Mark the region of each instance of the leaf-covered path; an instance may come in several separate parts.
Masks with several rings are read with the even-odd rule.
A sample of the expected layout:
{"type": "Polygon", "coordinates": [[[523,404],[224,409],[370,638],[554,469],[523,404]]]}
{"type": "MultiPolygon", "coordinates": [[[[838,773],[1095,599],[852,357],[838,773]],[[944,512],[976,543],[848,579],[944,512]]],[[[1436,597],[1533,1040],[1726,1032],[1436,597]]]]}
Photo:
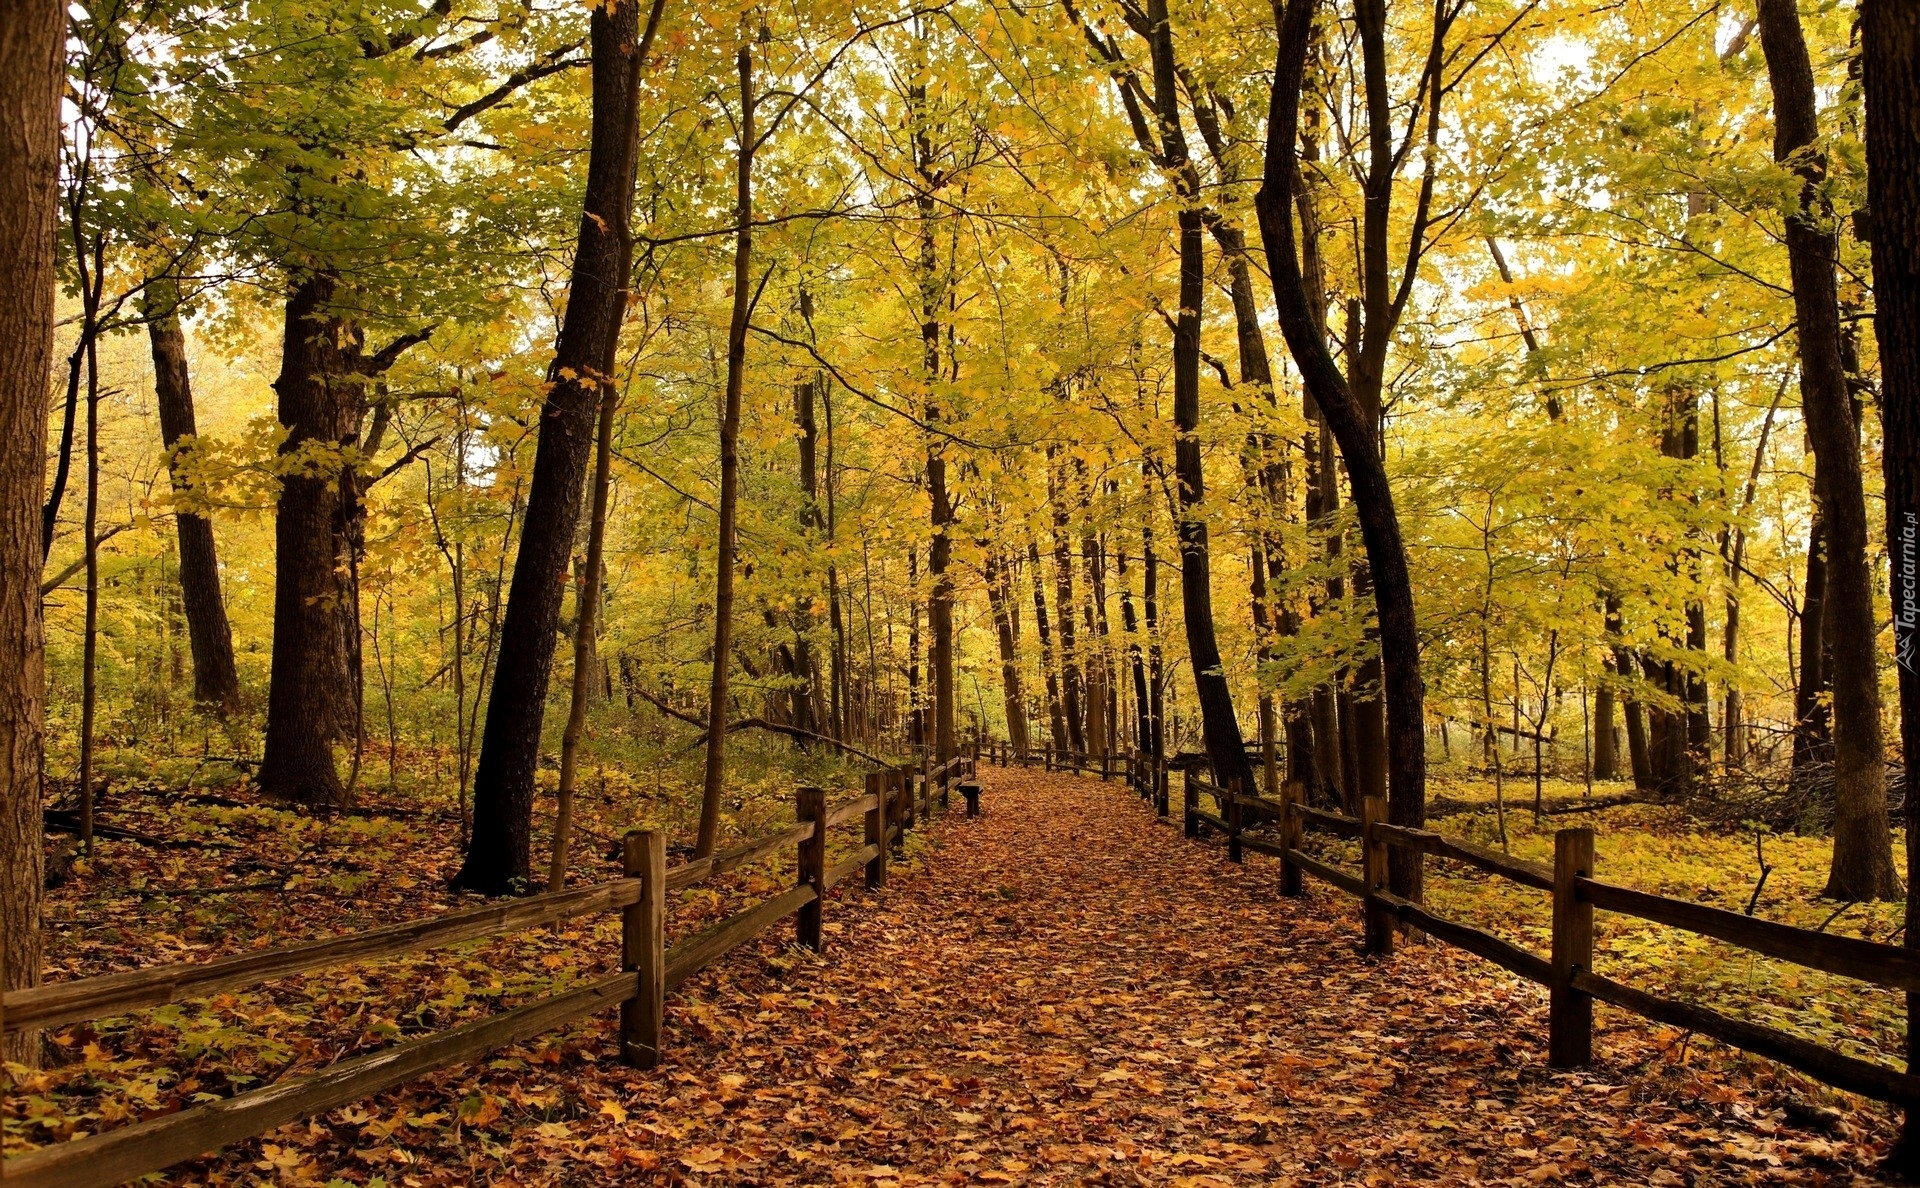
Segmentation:
{"type": "Polygon", "coordinates": [[[666,1063],[646,1074],[613,1062],[609,1019],[521,1061],[446,1075],[360,1110],[283,1131],[265,1147],[200,1166],[217,1181],[261,1175],[278,1151],[290,1178],[385,1175],[390,1183],[687,1183],[1708,1184],[1864,1182],[1874,1151],[1843,1117],[1824,1135],[1787,1124],[1781,1109],[1791,1092],[1763,1065],[1675,1060],[1677,1040],[1604,1015],[1598,1067],[1573,1075],[1544,1067],[1544,994],[1439,944],[1410,947],[1383,964],[1358,955],[1354,905],[1318,888],[1305,903],[1278,896],[1276,865],[1253,855],[1238,869],[1151,816],[1119,783],[983,767],[985,816],[967,821],[958,810],[915,839],[919,859],[876,896],[849,884],[827,906],[828,952],[820,959],[790,950],[784,929],[697,977],[670,1001],[666,1063]]]}

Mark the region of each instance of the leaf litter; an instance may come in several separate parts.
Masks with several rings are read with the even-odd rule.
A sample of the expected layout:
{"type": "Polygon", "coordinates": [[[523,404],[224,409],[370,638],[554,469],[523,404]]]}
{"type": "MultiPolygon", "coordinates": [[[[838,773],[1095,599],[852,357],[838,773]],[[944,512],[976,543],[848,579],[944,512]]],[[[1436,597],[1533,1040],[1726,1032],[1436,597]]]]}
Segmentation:
{"type": "MultiPolygon", "coordinates": [[[[1479,1184],[1866,1184],[1896,1121],[1884,1110],[1821,1088],[1779,1068],[1601,1008],[1595,1067],[1570,1073],[1545,1067],[1545,991],[1440,943],[1405,945],[1386,961],[1360,955],[1357,904],[1312,883],[1305,901],[1279,896],[1277,864],[1256,855],[1234,867],[1218,849],[1187,842],[1115,783],[1021,770],[982,769],[984,816],[952,815],[908,839],[910,858],[878,893],[845,882],[826,907],[826,953],[798,951],[784,923],[692,979],[669,1001],[663,1065],[646,1073],[617,1063],[612,1012],[172,1170],[165,1181],[183,1185],[1046,1184],[1294,1185],[1479,1184]]],[[[524,990],[508,941],[422,957],[404,978],[359,970],[300,980],[326,1009],[273,1018],[275,1040],[321,1064],[340,1057],[298,1026],[348,1015],[349,1030],[372,1029],[381,996],[410,981],[444,1009],[424,1021],[438,1027],[524,990]]],[[[563,979],[608,966],[609,927],[542,932],[521,965],[563,979]]],[[[195,1072],[149,1086],[158,1108],[178,1108],[181,1084],[216,1079],[222,1046],[206,1041],[195,1072]]],[[[676,934],[720,913],[729,896],[713,893],[673,904],[676,934]]],[[[154,1060],[122,1055],[106,1072],[149,1070],[154,1060]]],[[[764,894],[773,881],[752,875],[731,890],[764,894]]]]}

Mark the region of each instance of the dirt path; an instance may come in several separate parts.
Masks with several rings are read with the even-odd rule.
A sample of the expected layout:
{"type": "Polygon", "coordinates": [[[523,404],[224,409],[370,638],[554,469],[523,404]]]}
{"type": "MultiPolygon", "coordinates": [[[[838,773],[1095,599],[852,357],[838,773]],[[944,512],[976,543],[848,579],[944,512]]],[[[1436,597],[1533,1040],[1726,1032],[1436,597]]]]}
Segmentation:
{"type": "Polygon", "coordinates": [[[983,768],[985,816],[969,822],[958,812],[915,839],[917,863],[878,895],[851,888],[827,905],[828,952],[821,960],[783,948],[787,931],[697,977],[669,1004],[668,1063],[648,1074],[613,1063],[610,1019],[479,1072],[454,1073],[282,1136],[298,1154],[274,1171],[271,1145],[198,1169],[218,1182],[344,1178],[353,1182],[579,1184],[688,1183],[1711,1184],[1861,1182],[1874,1152],[1846,1135],[1796,1129],[1782,1120],[1786,1089],[1764,1068],[1665,1059],[1678,1045],[1628,1023],[1598,1039],[1604,1063],[1582,1074],[1553,1073],[1544,1066],[1544,993],[1443,945],[1416,946],[1381,964],[1359,956],[1353,905],[1320,888],[1305,904],[1278,896],[1276,865],[1253,855],[1238,869],[1153,820],[1120,783],[983,768]]]}

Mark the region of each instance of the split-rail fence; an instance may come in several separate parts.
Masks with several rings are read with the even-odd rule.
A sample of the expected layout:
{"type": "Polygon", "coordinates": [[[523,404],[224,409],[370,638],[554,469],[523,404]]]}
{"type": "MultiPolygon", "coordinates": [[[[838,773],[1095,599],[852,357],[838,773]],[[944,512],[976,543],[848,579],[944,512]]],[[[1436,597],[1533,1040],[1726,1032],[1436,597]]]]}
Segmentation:
{"type": "MultiPolygon", "coordinates": [[[[1593,1060],[1593,1001],[1598,1001],[1784,1064],[1830,1086],[1909,1109],[1920,1108],[1920,1075],[1856,1057],[1797,1036],[1697,1005],[1631,987],[1594,971],[1595,911],[1615,912],[1708,937],[1760,955],[1910,994],[1920,991],[1920,950],[1806,929],[1607,882],[1596,876],[1592,828],[1557,830],[1552,865],[1521,859],[1437,832],[1388,823],[1384,798],[1366,798],[1359,818],[1307,804],[1298,785],[1280,784],[1278,797],[1248,794],[1210,784],[1189,765],[1183,774],[1180,823],[1187,838],[1223,845],[1227,859],[1238,863],[1248,849],[1280,859],[1280,892],[1299,897],[1307,875],[1361,901],[1363,948],[1372,955],[1391,954],[1399,925],[1473,953],[1549,990],[1549,1064],[1563,1069],[1585,1066],[1593,1060]],[[1480,927],[1441,916],[1424,904],[1391,893],[1388,880],[1389,854],[1394,848],[1469,868],[1548,894],[1551,904],[1551,952],[1540,955],[1480,927]],[[1304,851],[1308,829],[1359,842],[1360,870],[1346,869],[1304,851]]],[[[1160,817],[1171,821],[1169,786],[1176,766],[1137,749],[1120,760],[1126,782],[1160,817]]],[[[1095,757],[1047,758],[1049,768],[1111,774],[1115,762],[1095,757]]],[[[993,762],[1037,765],[1039,757],[1021,758],[996,741],[985,748],[993,762]]]]}
{"type": "Polygon", "coordinates": [[[646,1069],[660,1061],[665,994],[730,951],[792,915],[800,945],[821,949],[823,900],[835,885],[858,872],[869,890],[885,884],[889,848],[948,804],[952,789],[975,769],[971,754],[942,763],[869,772],[864,795],[831,806],[820,788],[797,789],[795,825],[714,855],[667,867],[664,834],[640,829],[623,837],[623,877],[305,943],[237,954],[203,963],[173,963],[12,991],[0,996],[0,1031],[42,1030],[252,987],[341,964],[395,957],[468,941],[513,934],[591,913],[620,912],[622,943],[619,972],[589,976],[536,1001],[240,1094],[0,1160],[0,1183],[9,1188],[99,1188],[157,1171],[302,1118],[319,1114],[617,1006],[621,1060],[646,1069]],[[796,885],[666,947],[666,896],[790,848],[796,861],[796,885]],[[862,844],[828,867],[829,832],[859,820],[862,844]]]}

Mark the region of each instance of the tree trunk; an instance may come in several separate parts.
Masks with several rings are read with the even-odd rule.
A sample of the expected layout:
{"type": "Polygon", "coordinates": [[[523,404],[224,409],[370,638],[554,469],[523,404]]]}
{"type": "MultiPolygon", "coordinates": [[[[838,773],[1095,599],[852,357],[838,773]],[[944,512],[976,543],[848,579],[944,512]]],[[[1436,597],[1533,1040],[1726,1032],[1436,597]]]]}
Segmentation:
{"type": "Polygon", "coordinates": [[[1249,791],[1255,787],[1216,635],[1212,606],[1208,529],[1204,517],[1205,484],[1199,432],[1200,410],[1199,376],[1204,278],[1203,218],[1198,206],[1198,176],[1188,154],[1181,121],[1166,0],[1149,0],[1148,17],[1151,39],[1155,101],[1165,155],[1182,201],[1178,216],[1179,306],[1174,328],[1173,357],[1174,378],[1175,474],[1180,511],[1181,583],[1183,617],[1204,738],[1214,777],[1223,786],[1249,791]]]}
{"type": "Polygon", "coordinates": [[[1594,779],[1612,780],[1618,778],[1618,766],[1617,747],[1614,732],[1614,709],[1615,695],[1613,685],[1603,680],[1595,692],[1593,702],[1593,724],[1590,731],[1592,739],[1592,775],[1594,779]]]}
{"type": "Polygon", "coordinates": [[[1790,164],[1803,183],[1797,209],[1786,220],[1785,233],[1795,298],[1803,412],[1815,456],[1815,492],[1827,533],[1829,577],[1826,634],[1832,654],[1835,849],[1826,895],[1843,899],[1894,898],[1903,892],[1893,861],[1880,723],[1875,614],[1859,444],[1843,362],[1834,266],[1835,240],[1819,193],[1827,171],[1819,148],[1813,75],[1794,0],[1758,0],[1757,18],[1775,102],[1775,160],[1790,164]]]}
{"type": "MultiPolygon", "coordinates": [[[[41,779],[44,739],[44,650],[40,585],[43,563],[42,524],[48,381],[54,331],[60,120],[67,8],[47,0],[9,0],[0,11],[0,153],[0,290],[0,439],[9,444],[0,454],[0,764],[0,989],[14,990],[39,984],[43,874],[41,779]]],[[[38,1067],[40,1039],[38,1031],[20,1031],[0,1038],[0,1058],[38,1067]]]]}
{"type": "MultiPolygon", "coordinates": [[[[311,805],[340,805],[349,797],[336,770],[331,744],[352,726],[344,709],[347,662],[339,609],[345,593],[337,571],[336,532],[340,486],[338,472],[328,467],[305,466],[283,476],[276,511],[274,631],[264,754],[257,778],[262,791],[275,798],[311,805]]],[[[333,273],[316,271],[296,277],[286,303],[281,371],[276,383],[279,422],[288,430],[281,455],[295,455],[310,443],[323,447],[344,445],[358,430],[357,382],[348,373],[341,342],[346,331],[331,307],[339,285],[333,273]]]]}
{"type": "Polygon", "coordinates": [[[1831,763],[1830,704],[1828,700],[1825,623],[1828,550],[1823,522],[1817,505],[1809,529],[1806,565],[1799,616],[1799,677],[1795,691],[1794,710],[1795,714],[1791,756],[1791,779],[1796,788],[1813,779],[1816,770],[1831,763]]]}
{"type": "Polygon", "coordinates": [[[1052,518],[1052,544],[1063,705],[1067,734],[1067,746],[1074,754],[1084,754],[1086,749],[1084,690],[1075,627],[1075,596],[1067,513],[1060,466],[1055,463],[1056,449],[1048,450],[1048,484],[1052,518]]]}
{"type": "Polygon", "coordinates": [[[1142,750],[1151,750],[1153,733],[1151,697],[1140,639],[1141,625],[1138,618],[1128,577],[1126,550],[1123,542],[1115,554],[1121,599],[1122,626],[1127,639],[1128,663],[1132,681],[1135,747],[1142,750]]]}
{"type": "MultiPolygon", "coordinates": [[[[224,717],[240,709],[240,693],[229,625],[225,610],[211,520],[194,512],[176,511],[181,594],[193,663],[195,700],[224,717]]],[[[155,372],[155,391],[163,443],[168,452],[169,471],[175,495],[184,494],[189,483],[181,469],[181,450],[191,447],[197,432],[186,345],[170,284],[163,292],[158,281],[150,285],[146,305],[149,341],[155,372]]]]}
{"type": "Polygon", "coordinates": [[[756,140],[751,48],[742,45],[737,54],[741,110],[738,154],[734,290],[729,334],[726,382],[720,428],[720,485],[718,501],[714,612],[715,616],[702,801],[695,857],[711,856],[716,846],[724,781],[724,762],[733,617],[738,482],[738,450],[747,329],[752,300],[750,292],[752,237],[752,166],[756,140]]]}
{"type": "MultiPolygon", "coordinates": [[[[1148,641],[1148,669],[1150,737],[1143,743],[1157,761],[1166,757],[1165,745],[1166,723],[1165,688],[1158,595],[1158,574],[1159,564],[1155,548],[1152,513],[1150,508],[1142,526],[1143,580],[1142,613],[1148,641]]],[[[1152,461],[1143,461],[1143,470],[1154,470],[1152,461]]]]}
{"type": "Polygon", "coordinates": [[[618,404],[618,390],[607,384],[599,408],[588,541],[584,572],[577,586],[574,659],[568,718],[563,734],[556,798],[556,815],[547,890],[556,891],[565,887],[580,741],[583,737],[588,706],[596,682],[594,636],[598,619],[603,577],[603,555],[610,475],[614,415],[618,404]]]}
{"type": "Polygon", "coordinates": [[[495,673],[474,781],[474,828],[456,885],[493,895],[524,891],[530,883],[534,779],[570,548],[577,528],[596,412],[605,385],[611,383],[630,267],[631,241],[629,222],[638,149],[638,80],[664,0],[654,0],[642,34],[638,5],[600,6],[591,11],[592,122],[586,190],[568,301],[541,413],[534,466],[505,616],[499,634],[495,673]]]}
{"type": "MultiPolygon", "coordinates": [[[[1920,796],[1913,795],[1912,771],[1920,750],[1920,7],[1895,0],[1864,0],[1862,37],[1867,162],[1876,327],[1882,376],[1880,406],[1884,438],[1883,461],[1897,678],[1900,695],[1900,739],[1909,792],[1905,801],[1908,881],[1920,865],[1920,796]]],[[[1901,1139],[1888,1159],[1893,1169],[1911,1178],[1920,1173],[1920,1128],[1911,1109],[1901,1139]]],[[[1920,996],[1908,994],[1909,1064],[1920,1061],[1920,996]]],[[[1920,896],[1907,897],[1905,944],[1920,948],[1920,896]]]]}
{"type": "MultiPolygon", "coordinates": [[[[1333,361],[1310,309],[1296,247],[1291,195],[1296,173],[1295,143],[1307,45],[1310,38],[1315,0],[1289,0],[1281,19],[1269,124],[1265,182],[1256,203],[1276,293],[1279,322],[1304,380],[1325,415],[1345,463],[1367,553],[1378,616],[1386,717],[1390,817],[1395,823],[1417,827],[1425,821],[1424,702],[1418,634],[1411,579],[1390,485],[1371,420],[1333,361]]],[[[1422,867],[1418,855],[1395,853],[1390,879],[1395,892],[1412,899],[1421,895],[1422,867]]]]}
{"type": "Polygon", "coordinates": [[[1051,728],[1050,749],[1057,751],[1067,745],[1068,736],[1054,660],[1050,626],[1044,590],[1044,575],[1037,543],[1030,534],[1028,542],[1030,578],[1033,594],[1037,634],[1041,645],[1041,664],[1045,679],[1051,728]]]}
{"type": "Polygon", "coordinates": [[[1009,743],[1017,757],[1024,759],[1028,753],[1029,743],[1024,691],[1011,609],[1011,586],[1006,576],[1007,562],[992,542],[982,542],[985,553],[985,583],[996,634],[1001,670],[1004,711],[1007,723],[1009,743]]]}

